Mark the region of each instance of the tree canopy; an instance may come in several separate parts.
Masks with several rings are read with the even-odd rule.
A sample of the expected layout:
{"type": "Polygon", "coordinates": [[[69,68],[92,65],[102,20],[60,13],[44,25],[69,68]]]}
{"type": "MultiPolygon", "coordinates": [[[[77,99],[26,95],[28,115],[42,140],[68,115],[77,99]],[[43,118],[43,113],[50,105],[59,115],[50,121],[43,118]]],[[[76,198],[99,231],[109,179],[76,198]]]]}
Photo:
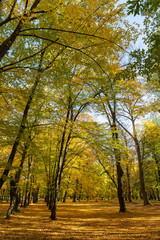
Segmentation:
{"type": "Polygon", "coordinates": [[[18,210],[19,202],[26,207],[31,201],[36,202],[39,197],[45,198],[48,207],[51,211],[51,219],[56,220],[57,201],[66,201],[68,196],[74,201],[81,200],[118,198],[121,213],[126,211],[125,200],[131,201],[138,198],[143,199],[145,205],[149,204],[149,200],[159,199],[159,177],[160,171],[159,150],[159,46],[159,30],[158,25],[159,3],[154,1],[128,1],[128,14],[145,14],[145,40],[147,44],[147,50],[135,50],[134,45],[140,33],[135,25],[131,25],[126,19],[126,4],[121,4],[116,0],[77,0],[71,1],[45,0],[10,0],[4,1],[0,0],[0,7],[0,70],[1,80],[0,101],[1,105],[0,110],[0,136],[0,181],[1,197],[6,198],[9,193],[11,202],[7,215],[8,219],[13,212],[18,210]],[[96,121],[96,114],[100,116],[103,121],[96,121]],[[146,119],[150,119],[147,123],[146,119]]]}

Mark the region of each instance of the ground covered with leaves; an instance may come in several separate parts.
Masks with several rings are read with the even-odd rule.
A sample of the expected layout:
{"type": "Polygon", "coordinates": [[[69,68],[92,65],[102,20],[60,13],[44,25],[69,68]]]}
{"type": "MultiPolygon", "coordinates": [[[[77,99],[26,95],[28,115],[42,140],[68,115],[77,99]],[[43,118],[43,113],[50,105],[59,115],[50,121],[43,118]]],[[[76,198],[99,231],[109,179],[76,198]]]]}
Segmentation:
{"type": "Polygon", "coordinates": [[[50,220],[50,213],[47,207],[43,201],[41,201],[35,204],[32,204],[26,208],[21,208],[21,212],[11,216],[9,220],[5,219],[6,211],[8,207],[8,203],[0,203],[0,240],[14,239],[29,240],[38,239],[40,240],[45,239],[68,240],[89,240],[93,239],[96,240],[100,239],[113,240],[160,240],[160,203],[155,203],[144,207],[142,203],[133,203],[127,204],[127,212],[123,213],[119,213],[119,208],[117,203],[111,202],[100,202],[58,203],[57,220],[55,221],[50,220]]]}

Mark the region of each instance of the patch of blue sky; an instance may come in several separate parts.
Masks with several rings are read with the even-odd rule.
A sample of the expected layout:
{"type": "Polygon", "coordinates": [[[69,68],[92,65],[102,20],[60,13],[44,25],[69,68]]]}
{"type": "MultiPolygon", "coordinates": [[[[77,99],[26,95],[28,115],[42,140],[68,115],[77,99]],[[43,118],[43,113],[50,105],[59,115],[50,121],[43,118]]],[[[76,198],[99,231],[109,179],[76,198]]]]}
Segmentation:
{"type": "MultiPolygon", "coordinates": [[[[138,38],[136,44],[134,46],[135,50],[138,49],[145,49],[147,48],[143,40],[144,36],[145,36],[143,32],[144,28],[144,24],[143,24],[145,17],[141,15],[138,15],[134,16],[133,14],[130,14],[126,16],[127,21],[128,19],[129,24],[133,25],[133,26],[137,24],[139,24],[139,29],[141,34],[138,38]]],[[[119,0],[117,4],[120,4],[127,3],[127,0],[119,0]]]]}

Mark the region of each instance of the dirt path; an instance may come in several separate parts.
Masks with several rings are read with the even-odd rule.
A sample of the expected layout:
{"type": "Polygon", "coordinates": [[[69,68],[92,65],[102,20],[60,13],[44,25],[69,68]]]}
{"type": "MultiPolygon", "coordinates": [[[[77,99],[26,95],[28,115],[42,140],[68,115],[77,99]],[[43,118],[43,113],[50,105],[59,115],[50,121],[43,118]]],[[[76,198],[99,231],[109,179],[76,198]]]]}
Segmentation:
{"type": "Polygon", "coordinates": [[[117,204],[104,202],[98,203],[67,203],[58,205],[57,221],[51,221],[49,218],[50,214],[44,202],[39,202],[39,203],[31,205],[27,208],[21,208],[21,212],[13,216],[9,220],[5,219],[5,215],[7,207],[7,204],[0,204],[0,239],[3,240],[13,239],[30,240],[36,239],[37,240],[47,239],[64,240],[130,240],[160,240],[160,204],[155,204],[151,206],[143,206],[139,203],[127,205],[128,212],[124,213],[118,213],[119,208],[117,204]]]}

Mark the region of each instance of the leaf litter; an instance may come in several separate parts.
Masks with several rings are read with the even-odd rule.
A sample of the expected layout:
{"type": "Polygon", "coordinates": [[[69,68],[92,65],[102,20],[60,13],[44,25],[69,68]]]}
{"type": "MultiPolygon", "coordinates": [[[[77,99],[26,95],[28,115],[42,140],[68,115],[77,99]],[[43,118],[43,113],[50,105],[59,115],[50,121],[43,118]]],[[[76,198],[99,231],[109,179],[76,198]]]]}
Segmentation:
{"type": "Polygon", "coordinates": [[[32,204],[26,208],[21,208],[21,212],[12,215],[9,220],[5,219],[5,216],[9,203],[0,203],[0,240],[6,240],[10,239],[17,240],[36,240],[34,239],[43,240],[47,239],[62,240],[160,240],[160,203],[155,203],[145,206],[141,203],[127,203],[127,212],[123,213],[120,213],[118,203],[112,202],[94,202],[58,203],[57,218],[56,222],[50,219],[50,212],[43,201],[39,201],[38,203],[32,204]]]}

